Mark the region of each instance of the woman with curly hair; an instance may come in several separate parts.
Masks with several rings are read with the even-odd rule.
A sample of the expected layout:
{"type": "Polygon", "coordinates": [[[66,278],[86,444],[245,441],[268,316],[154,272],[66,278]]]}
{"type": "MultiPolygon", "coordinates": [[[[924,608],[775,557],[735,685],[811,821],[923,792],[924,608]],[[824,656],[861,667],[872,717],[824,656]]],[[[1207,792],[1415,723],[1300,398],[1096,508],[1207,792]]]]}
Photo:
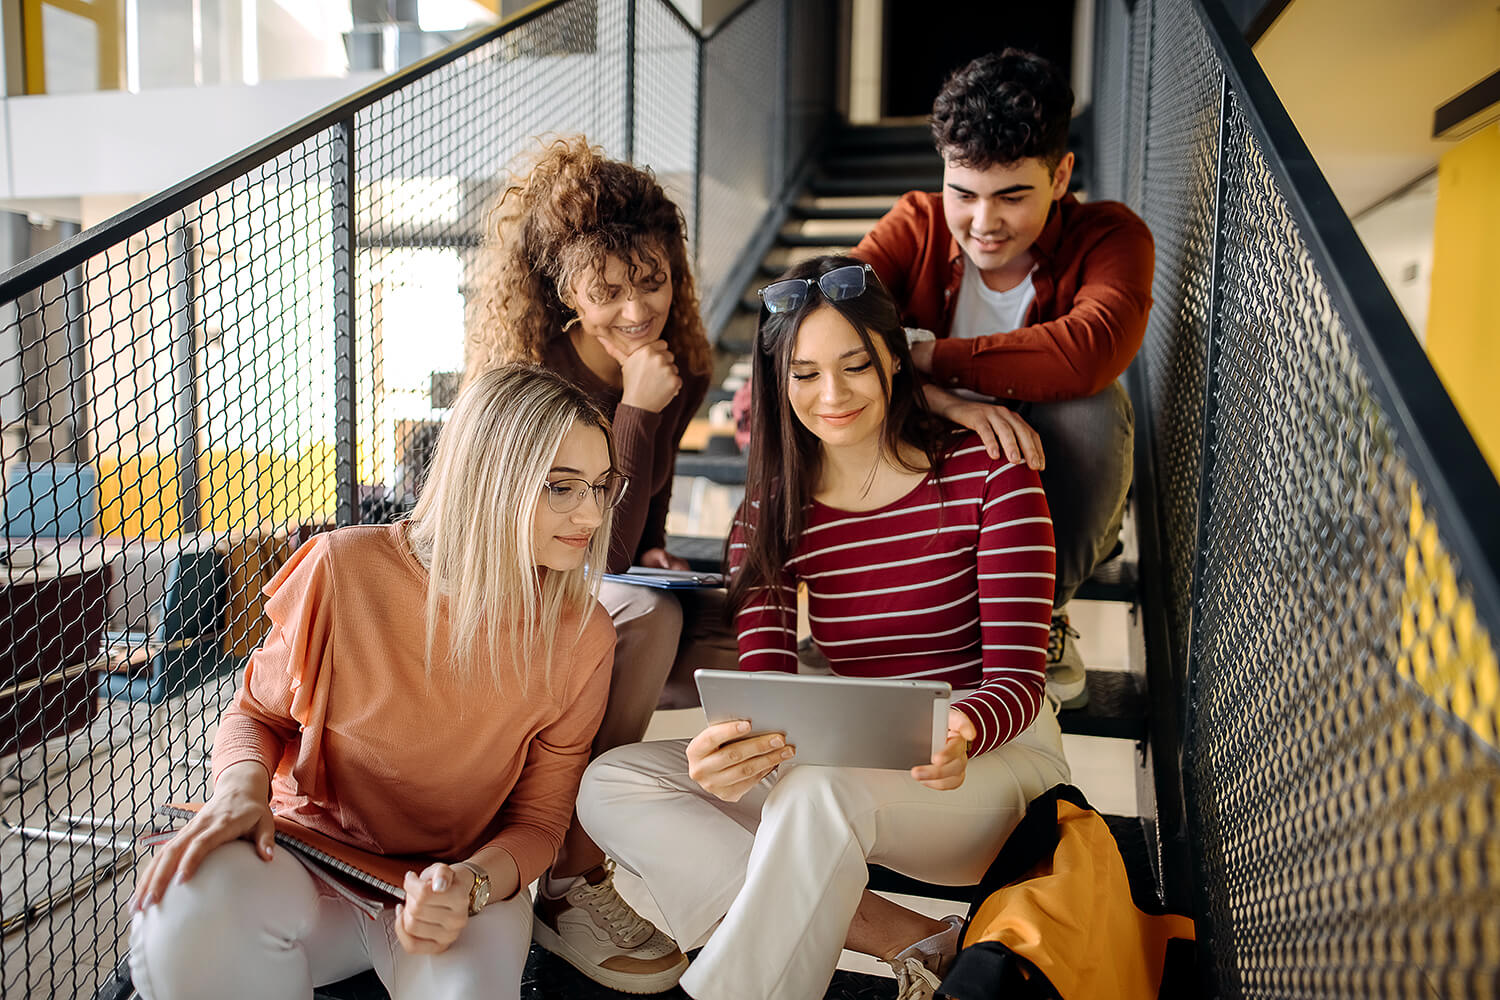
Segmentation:
{"type": "MultiPolygon", "coordinates": [[[[682,436],[707,394],[712,360],[688,260],[683,215],[648,171],[608,158],[580,136],[551,142],[500,199],[495,233],[500,249],[493,304],[497,314],[468,352],[471,376],[501,362],[528,361],[543,365],[583,388],[610,417],[619,466],[631,485],[615,512],[607,570],[621,573],[633,564],[664,569],[689,568],[665,549],[665,527],[676,457],[682,436]]],[[[595,754],[641,740],[670,673],[690,692],[693,667],[729,667],[737,662],[736,643],[722,624],[722,591],[671,592],[605,582],[599,595],[618,632],[609,704],[594,745],[595,754]]],[[[576,820],[537,896],[534,939],[603,985],[633,993],[670,987],[686,964],[680,953],[614,892],[610,864],[576,820]]]]}

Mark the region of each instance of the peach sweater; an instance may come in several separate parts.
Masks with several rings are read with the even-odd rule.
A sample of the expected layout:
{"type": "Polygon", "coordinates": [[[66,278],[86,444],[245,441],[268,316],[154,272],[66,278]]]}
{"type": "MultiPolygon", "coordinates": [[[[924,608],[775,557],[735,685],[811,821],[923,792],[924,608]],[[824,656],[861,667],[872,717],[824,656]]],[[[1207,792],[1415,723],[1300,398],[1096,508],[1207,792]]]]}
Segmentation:
{"type": "MultiPolygon", "coordinates": [[[[265,589],[271,628],[247,665],[242,685],[222,717],[212,756],[214,778],[231,763],[258,760],[272,773],[272,808],[325,835],[375,853],[460,860],[491,844],[514,857],[523,887],[550,865],[570,821],[576,793],[606,701],[616,637],[608,616],[595,602],[580,638],[576,614],[563,619],[555,641],[557,691],[547,694],[539,671],[528,671],[524,684],[510,677],[510,663],[503,664],[504,690],[498,694],[487,679],[466,685],[438,667],[429,678],[424,668],[426,572],[409,552],[399,526],[348,527],[313,538],[299,549],[265,589]]],[[[446,614],[436,630],[436,650],[447,648],[446,614]]]]}

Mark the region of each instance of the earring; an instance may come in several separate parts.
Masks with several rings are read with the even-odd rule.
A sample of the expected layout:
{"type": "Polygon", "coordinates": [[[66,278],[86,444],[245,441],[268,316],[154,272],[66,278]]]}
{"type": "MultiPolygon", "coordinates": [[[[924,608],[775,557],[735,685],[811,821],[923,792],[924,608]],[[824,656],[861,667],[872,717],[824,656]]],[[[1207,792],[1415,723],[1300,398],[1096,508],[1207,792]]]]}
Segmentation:
{"type": "Polygon", "coordinates": [[[567,332],[572,327],[580,322],[580,317],[575,313],[564,325],[562,329],[563,332],[567,332]]]}

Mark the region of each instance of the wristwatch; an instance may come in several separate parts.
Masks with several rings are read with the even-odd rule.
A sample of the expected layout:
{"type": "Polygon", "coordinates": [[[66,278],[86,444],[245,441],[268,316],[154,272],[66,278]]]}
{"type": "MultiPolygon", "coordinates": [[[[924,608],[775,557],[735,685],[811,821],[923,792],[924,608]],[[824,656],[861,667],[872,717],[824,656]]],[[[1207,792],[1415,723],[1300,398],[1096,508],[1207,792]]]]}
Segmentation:
{"type": "Polygon", "coordinates": [[[468,914],[472,916],[479,914],[489,901],[491,890],[491,882],[488,873],[480,866],[470,861],[461,861],[451,866],[457,868],[466,868],[474,874],[475,880],[469,894],[469,901],[468,914]]]}

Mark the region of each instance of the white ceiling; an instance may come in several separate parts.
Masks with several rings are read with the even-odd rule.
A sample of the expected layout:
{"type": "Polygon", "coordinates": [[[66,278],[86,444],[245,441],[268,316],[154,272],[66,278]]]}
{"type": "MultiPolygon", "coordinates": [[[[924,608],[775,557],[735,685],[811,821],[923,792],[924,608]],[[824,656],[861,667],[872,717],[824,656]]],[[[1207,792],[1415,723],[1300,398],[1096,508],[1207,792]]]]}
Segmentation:
{"type": "Polygon", "coordinates": [[[1434,109],[1500,68],[1500,4],[1495,0],[1294,0],[1254,47],[1256,55],[1346,212],[1353,217],[1432,170],[1453,141],[1431,139],[1434,109]]]}

